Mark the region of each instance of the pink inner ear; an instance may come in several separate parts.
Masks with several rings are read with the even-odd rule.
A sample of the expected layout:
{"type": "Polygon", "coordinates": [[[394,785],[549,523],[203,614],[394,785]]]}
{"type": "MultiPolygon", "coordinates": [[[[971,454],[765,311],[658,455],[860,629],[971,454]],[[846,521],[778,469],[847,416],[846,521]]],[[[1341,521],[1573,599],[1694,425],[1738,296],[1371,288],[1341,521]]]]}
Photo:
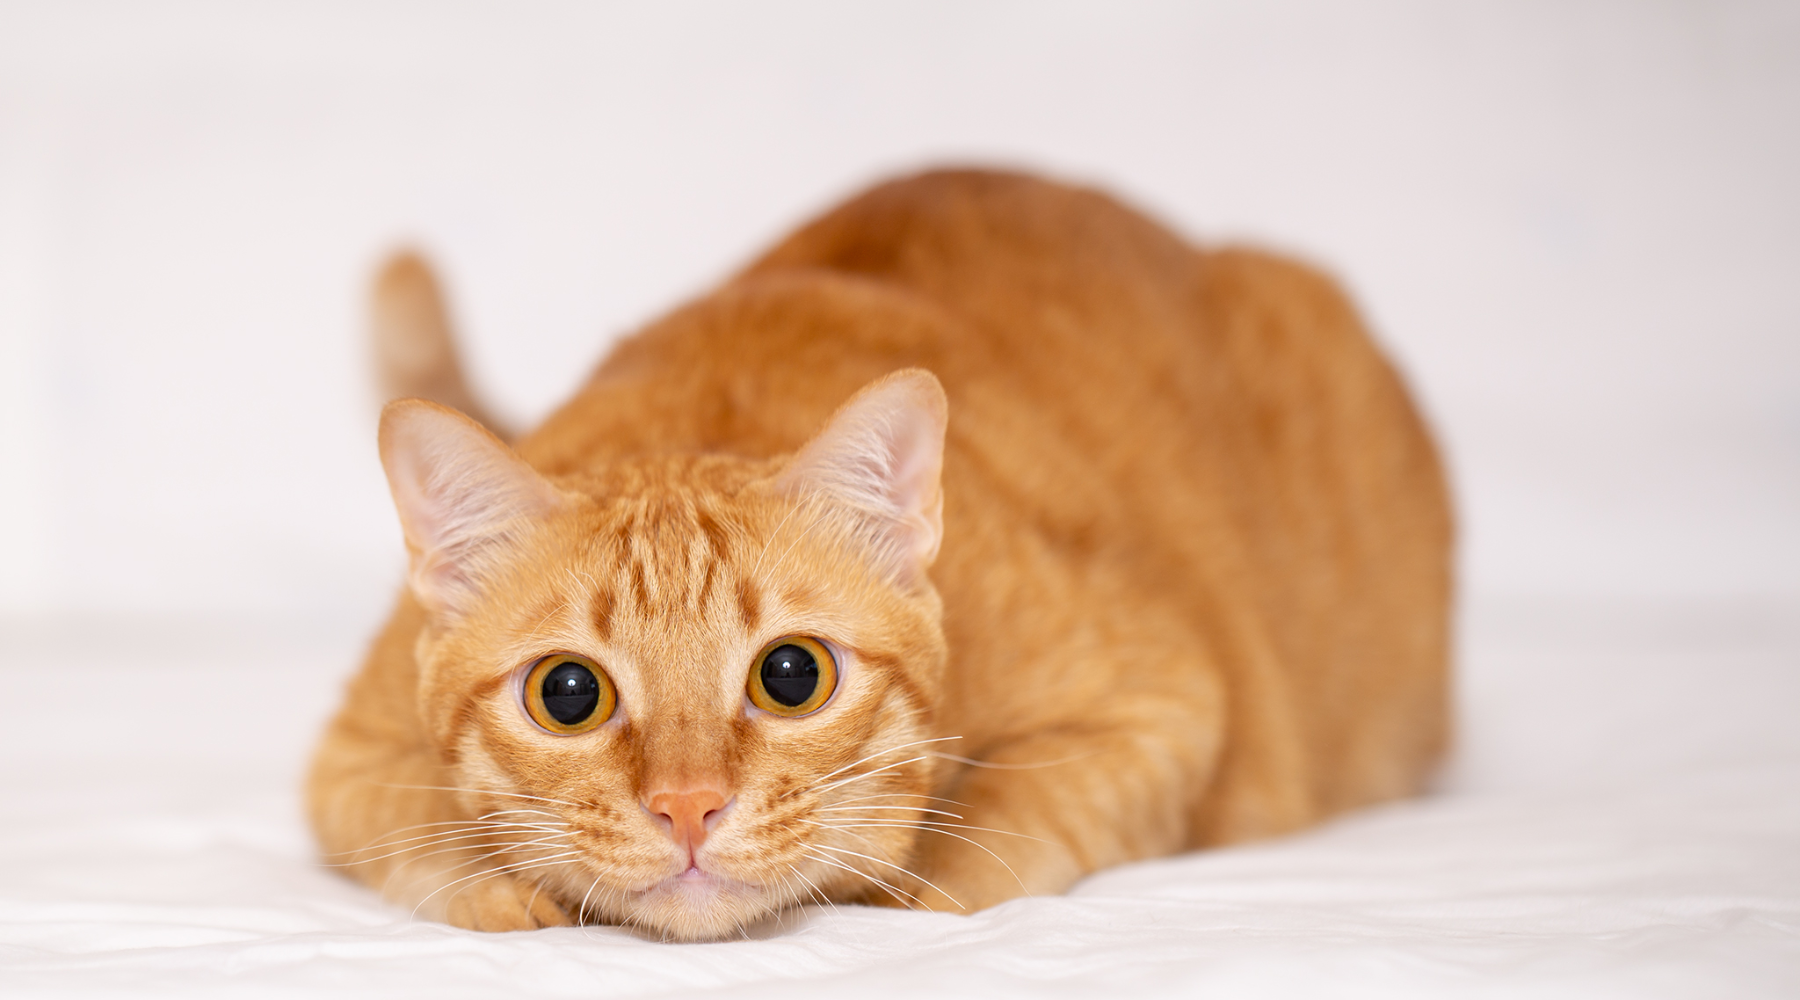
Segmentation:
{"type": "Polygon", "coordinates": [[[779,481],[783,489],[796,498],[817,497],[854,515],[886,568],[903,580],[914,580],[934,561],[942,535],[940,478],[947,406],[941,386],[932,374],[921,369],[904,369],[869,384],[837,411],[822,431],[798,453],[779,481]]]}
{"type": "Polygon", "coordinates": [[[486,552],[514,532],[522,520],[547,515],[561,503],[560,493],[489,432],[457,411],[419,400],[404,400],[389,404],[383,413],[380,436],[382,459],[412,557],[412,583],[418,597],[429,606],[448,609],[460,606],[476,589],[486,552]]]}

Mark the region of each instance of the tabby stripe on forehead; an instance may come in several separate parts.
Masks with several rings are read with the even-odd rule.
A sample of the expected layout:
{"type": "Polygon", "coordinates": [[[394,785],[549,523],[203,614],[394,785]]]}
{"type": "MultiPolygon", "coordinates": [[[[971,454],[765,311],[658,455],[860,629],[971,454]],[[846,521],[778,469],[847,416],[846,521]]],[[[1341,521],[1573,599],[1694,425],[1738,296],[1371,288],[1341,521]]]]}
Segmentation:
{"type": "Polygon", "coordinates": [[[590,617],[592,626],[600,642],[610,642],[612,635],[612,627],[615,608],[615,598],[611,589],[602,587],[593,594],[590,617]]]}
{"type": "Polygon", "coordinates": [[[737,604],[743,626],[747,632],[756,629],[760,620],[761,594],[755,584],[747,578],[739,578],[736,590],[737,604]]]}
{"type": "Polygon", "coordinates": [[[696,611],[702,611],[707,607],[719,563],[717,558],[709,554],[706,563],[703,580],[694,603],[696,611]]]}
{"type": "Polygon", "coordinates": [[[696,523],[705,539],[708,550],[716,557],[722,558],[727,555],[728,545],[728,537],[726,531],[708,511],[700,510],[696,512],[696,523]]]}
{"type": "Polygon", "coordinates": [[[713,598],[713,587],[718,579],[718,568],[731,554],[731,537],[710,511],[695,511],[695,522],[698,526],[706,548],[706,574],[700,583],[700,594],[695,601],[696,610],[704,610],[713,598]]]}
{"type": "Polygon", "coordinates": [[[695,521],[703,538],[701,555],[705,562],[703,579],[694,603],[696,611],[705,609],[708,605],[719,565],[728,555],[728,538],[725,530],[708,511],[702,509],[695,512],[695,521]]]}
{"type": "Polygon", "coordinates": [[[638,610],[649,613],[651,600],[644,565],[640,558],[634,552],[630,568],[630,576],[633,593],[638,610]]]}

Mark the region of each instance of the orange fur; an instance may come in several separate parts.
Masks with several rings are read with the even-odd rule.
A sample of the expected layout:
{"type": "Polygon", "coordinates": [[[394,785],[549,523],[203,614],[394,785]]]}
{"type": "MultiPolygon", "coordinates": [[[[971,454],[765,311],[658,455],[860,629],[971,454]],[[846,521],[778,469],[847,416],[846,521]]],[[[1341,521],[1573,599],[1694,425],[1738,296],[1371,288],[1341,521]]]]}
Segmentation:
{"type": "Polygon", "coordinates": [[[414,557],[412,581],[319,750],[309,794],[320,842],[363,880],[432,917],[486,930],[610,920],[679,939],[717,938],[782,907],[823,898],[971,910],[1027,893],[1057,893],[1101,866],[1294,830],[1337,811],[1416,792],[1445,743],[1451,517],[1436,453],[1403,388],[1332,283],[1299,265],[1246,250],[1198,251],[1103,195],[1025,177],[959,170],[882,184],[803,228],[723,287],[621,343],[582,390],[512,451],[452,411],[414,400],[389,406],[382,445],[414,557]],[[580,736],[551,736],[520,711],[519,670],[559,650],[597,660],[619,691],[614,719],[580,736]],[[744,695],[758,649],[781,634],[817,635],[844,652],[842,685],[823,709],[794,720],[755,710],[744,695]]]}

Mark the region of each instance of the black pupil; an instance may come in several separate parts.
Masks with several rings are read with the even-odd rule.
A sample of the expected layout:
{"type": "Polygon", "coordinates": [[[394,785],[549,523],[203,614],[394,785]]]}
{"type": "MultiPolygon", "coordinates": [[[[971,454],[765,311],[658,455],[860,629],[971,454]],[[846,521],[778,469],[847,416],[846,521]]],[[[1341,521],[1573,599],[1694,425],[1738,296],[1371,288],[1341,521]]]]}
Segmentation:
{"type": "Polygon", "coordinates": [[[551,717],[561,725],[575,725],[590,717],[598,705],[600,694],[600,682],[588,668],[578,663],[565,662],[549,670],[542,681],[541,692],[545,707],[551,717]]]}
{"type": "Polygon", "coordinates": [[[803,647],[787,644],[770,651],[761,664],[761,681],[766,691],[776,702],[789,707],[800,705],[813,695],[819,683],[819,670],[815,657],[803,647]]]}

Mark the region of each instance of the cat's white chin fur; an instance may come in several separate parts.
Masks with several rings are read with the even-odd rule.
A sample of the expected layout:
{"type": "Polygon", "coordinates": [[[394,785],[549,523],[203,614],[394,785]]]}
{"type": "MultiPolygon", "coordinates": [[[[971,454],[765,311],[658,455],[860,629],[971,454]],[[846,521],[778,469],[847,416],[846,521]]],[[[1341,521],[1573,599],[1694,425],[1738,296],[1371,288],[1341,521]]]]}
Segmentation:
{"type": "Polygon", "coordinates": [[[411,563],[409,582],[420,603],[436,614],[456,613],[476,595],[484,560],[495,546],[535,518],[548,515],[564,502],[560,493],[489,431],[455,410],[422,400],[409,399],[390,402],[382,412],[379,436],[381,458],[402,525],[411,563]]]}
{"type": "Polygon", "coordinates": [[[851,520],[855,533],[867,543],[879,566],[901,584],[917,584],[935,559],[942,537],[942,495],[940,483],[948,407],[939,379],[925,369],[901,369],[867,385],[836,411],[823,430],[798,453],[777,481],[780,488],[800,501],[826,503],[851,520]]]}
{"type": "Polygon", "coordinates": [[[688,940],[718,939],[741,932],[743,928],[771,914],[778,901],[772,900],[766,887],[736,880],[696,868],[690,868],[633,893],[631,910],[638,918],[635,922],[647,928],[661,929],[673,936],[688,940]]]}

